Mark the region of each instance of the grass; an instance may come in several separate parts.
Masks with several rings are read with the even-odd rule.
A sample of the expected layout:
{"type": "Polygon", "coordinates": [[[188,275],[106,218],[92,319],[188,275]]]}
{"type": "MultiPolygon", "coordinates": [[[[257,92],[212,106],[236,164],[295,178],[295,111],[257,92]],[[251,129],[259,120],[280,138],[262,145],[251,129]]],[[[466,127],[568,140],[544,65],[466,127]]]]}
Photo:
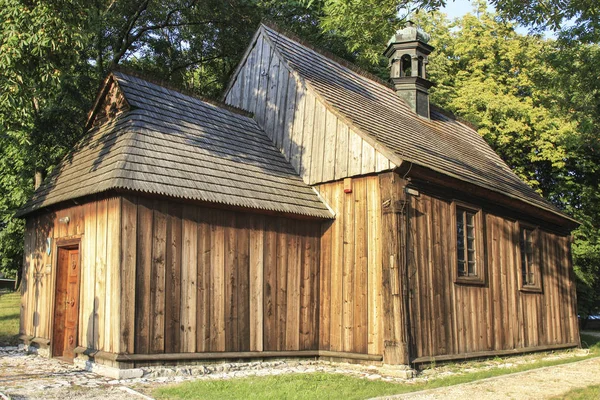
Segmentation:
{"type": "MultiPolygon", "coordinates": [[[[466,373],[460,373],[412,383],[394,383],[377,380],[373,381],[339,374],[312,373],[306,374],[294,374],[264,377],[255,377],[226,380],[202,380],[162,387],[154,390],[152,395],[158,399],[304,399],[341,398],[346,400],[359,399],[405,393],[454,385],[544,367],[571,363],[600,355],[600,338],[583,334],[581,338],[583,346],[590,349],[590,355],[548,360],[537,360],[530,363],[501,368],[495,368],[466,373]]],[[[449,370],[465,369],[464,364],[447,365],[449,370]]],[[[598,387],[589,387],[590,393],[594,394],[598,387]]],[[[587,397],[572,397],[575,399],[587,397]]],[[[468,366],[477,364],[472,362],[468,366]]]]}
{"type": "Polygon", "coordinates": [[[15,292],[16,293],[9,293],[0,295],[0,346],[16,346],[19,342],[18,338],[20,315],[20,298],[19,294],[15,292]]]}
{"type": "Polygon", "coordinates": [[[565,394],[555,398],[555,399],[570,400],[577,400],[600,399],[600,385],[591,386],[581,389],[575,389],[570,391],[565,394]]]}

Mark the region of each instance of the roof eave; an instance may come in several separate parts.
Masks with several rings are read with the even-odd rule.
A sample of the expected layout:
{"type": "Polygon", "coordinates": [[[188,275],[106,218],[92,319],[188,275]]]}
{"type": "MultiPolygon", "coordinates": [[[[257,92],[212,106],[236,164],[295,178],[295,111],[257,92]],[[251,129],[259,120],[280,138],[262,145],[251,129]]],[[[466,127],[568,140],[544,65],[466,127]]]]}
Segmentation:
{"type": "Polygon", "coordinates": [[[516,211],[523,211],[523,208],[527,210],[535,213],[537,218],[541,219],[560,227],[566,228],[570,231],[577,228],[580,224],[580,222],[560,211],[544,207],[522,198],[479,184],[474,184],[458,176],[454,176],[448,173],[436,170],[428,166],[424,166],[409,162],[405,162],[404,165],[396,170],[398,173],[403,174],[410,178],[414,178],[430,182],[442,187],[461,190],[465,188],[469,190],[470,193],[495,202],[504,207],[516,211]]]}

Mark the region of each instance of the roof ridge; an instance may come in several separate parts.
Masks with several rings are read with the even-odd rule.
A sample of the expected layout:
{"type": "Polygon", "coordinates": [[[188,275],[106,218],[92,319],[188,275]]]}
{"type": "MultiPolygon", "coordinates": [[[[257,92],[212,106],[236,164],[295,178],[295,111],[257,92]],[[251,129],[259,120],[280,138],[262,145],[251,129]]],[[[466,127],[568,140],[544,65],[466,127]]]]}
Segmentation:
{"type": "Polygon", "coordinates": [[[179,87],[158,77],[130,68],[117,65],[110,70],[111,74],[115,72],[119,73],[143,80],[150,83],[195,99],[215,106],[252,119],[254,114],[243,109],[230,105],[224,103],[217,100],[211,99],[203,96],[181,87],[179,87]]]}
{"type": "MultiPolygon", "coordinates": [[[[264,18],[260,23],[275,31],[319,54],[362,76],[386,87],[386,88],[394,90],[393,85],[380,77],[358,66],[350,61],[345,59],[315,45],[300,37],[295,33],[293,31],[282,28],[272,21],[264,18]]],[[[449,118],[461,123],[474,130],[478,130],[478,127],[473,123],[460,116],[457,115],[451,111],[445,109],[434,103],[430,103],[436,110],[439,113],[449,118]]]]}
{"type": "Polygon", "coordinates": [[[290,30],[282,28],[272,21],[267,19],[262,19],[261,24],[279,33],[324,57],[325,57],[358,74],[364,77],[393,90],[393,86],[388,82],[374,74],[360,67],[354,63],[334,54],[331,52],[315,45],[297,35],[296,33],[290,30]]]}

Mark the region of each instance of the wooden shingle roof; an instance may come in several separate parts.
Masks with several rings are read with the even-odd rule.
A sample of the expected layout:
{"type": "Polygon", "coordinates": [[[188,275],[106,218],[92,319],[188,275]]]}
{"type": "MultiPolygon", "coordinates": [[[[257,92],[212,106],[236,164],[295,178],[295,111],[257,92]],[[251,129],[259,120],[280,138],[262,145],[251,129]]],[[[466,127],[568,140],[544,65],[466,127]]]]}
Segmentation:
{"type": "Polygon", "coordinates": [[[126,190],[246,208],[331,219],[332,214],[313,188],[304,183],[262,130],[252,118],[120,72],[116,72],[111,75],[131,108],[110,121],[92,129],[74,151],[55,169],[20,212],[22,216],[37,209],[68,200],[116,189],[126,190]]]}
{"type": "Polygon", "coordinates": [[[448,116],[436,107],[431,106],[431,118],[427,119],[419,116],[398,96],[392,88],[349,65],[347,66],[292,38],[274,27],[262,25],[261,29],[278,52],[280,56],[334,111],[364,135],[384,146],[386,155],[397,165],[409,162],[524,202],[550,212],[563,218],[568,217],[521,180],[492,149],[474,129],[448,116]]]}

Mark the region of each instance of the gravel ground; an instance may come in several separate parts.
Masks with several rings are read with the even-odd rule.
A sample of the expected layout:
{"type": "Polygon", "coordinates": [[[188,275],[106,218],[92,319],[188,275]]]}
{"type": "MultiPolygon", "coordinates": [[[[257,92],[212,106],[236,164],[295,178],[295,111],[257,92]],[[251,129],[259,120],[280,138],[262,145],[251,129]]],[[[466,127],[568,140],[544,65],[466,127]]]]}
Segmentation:
{"type": "Polygon", "coordinates": [[[432,400],[436,399],[453,400],[464,400],[467,395],[470,399],[485,400],[518,399],[522,400],[531,399],[546,399],[561,395],[573,389],[600,384],[600,357],[558,366],[548,367],[476,381],[470,383],[396,396],[386,397],[390,399],[432,400]]]}
{"type": "MultiPolygon", "coordinates": [[[[158,386],[192,380],[227,379],[243,377],[316,372],[339,373],[374,380],[413,383],[438,377],[531,363],[541,359],[567,358],[585,354],[584,350],[567,351],[550,354],[534,354],[475,362],[441,365],[423,370],[417,378],[407,379],[413,372],[404,368],[391,368],[311,361],[288,361],[276,360],[265,362],[208,364],[199,366],[155,367],[146,369],[143,377],[129,380],[114,380],[81,370],[74,366],[53,359],[27,354],[19,348],[0,348],[0,394],[8,395],[13,399],[99,399],[106,400],[143,398],[142,393],[149,394],[158,386]],[[126,390],[141,392],[139,396],[126,390]]],[[[542,398],[564,392],[574,387],[581,387],[600,382],[600,358],[592,360],[501,377],[432,391],[413,394],[408,397],[420,399],[457,398],[475,394],[474,399],[508,398],[542,398]],[[531,393],[534,397],[527,397],[524,393],[531,393]]]]}

